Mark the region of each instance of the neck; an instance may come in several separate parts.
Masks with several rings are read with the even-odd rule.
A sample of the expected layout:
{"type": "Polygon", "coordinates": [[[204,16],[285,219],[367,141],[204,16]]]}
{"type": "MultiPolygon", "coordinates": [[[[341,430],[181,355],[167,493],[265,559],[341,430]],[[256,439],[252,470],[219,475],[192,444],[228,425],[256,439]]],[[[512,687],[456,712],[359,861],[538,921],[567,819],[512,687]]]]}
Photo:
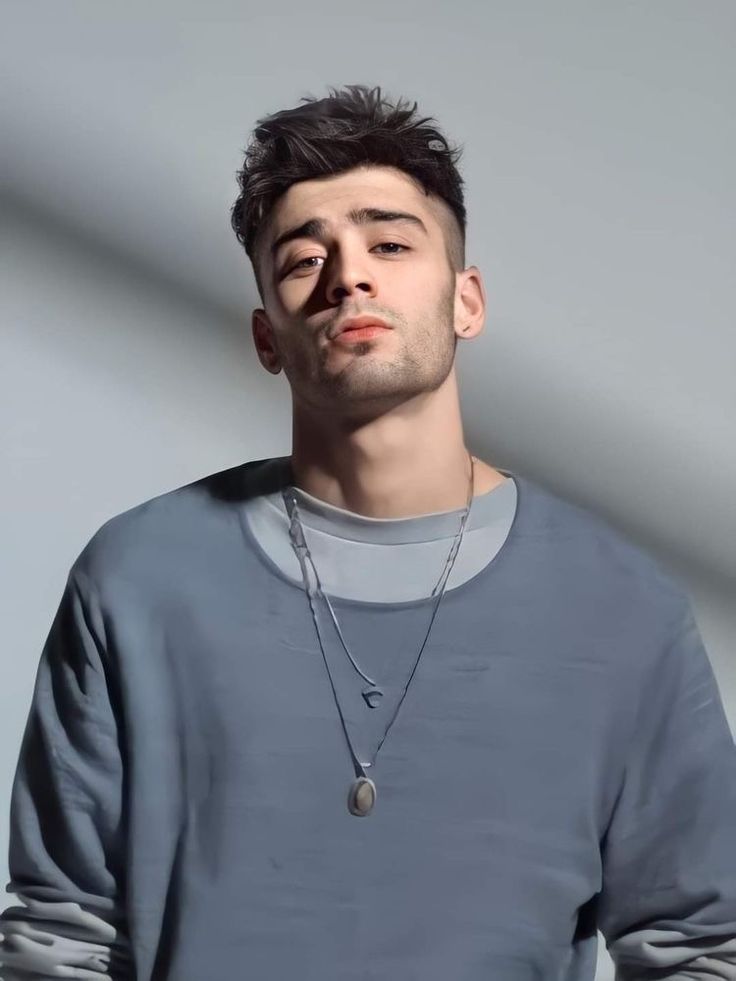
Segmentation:
{"type": "MultiPolygon", "coordinates": [[[[464,442],[454,371],[438,390],[415,399],[360,425],[348,425],[345,420],[328,419],[326,414],[315,415],[303,409],[294,412],[291,465],[295,486],[330,504],[368,517],[399,518],[465,508],[470,477],[470,458],[464,442]]],[[[478,493],[478,467],[476,463],[476,486],[473,490],[478,493]]],[[[481,472],[486,490],[488,474],[481,472]]],[[[481,468],[491,469],[479,462],[481,468]]]]}

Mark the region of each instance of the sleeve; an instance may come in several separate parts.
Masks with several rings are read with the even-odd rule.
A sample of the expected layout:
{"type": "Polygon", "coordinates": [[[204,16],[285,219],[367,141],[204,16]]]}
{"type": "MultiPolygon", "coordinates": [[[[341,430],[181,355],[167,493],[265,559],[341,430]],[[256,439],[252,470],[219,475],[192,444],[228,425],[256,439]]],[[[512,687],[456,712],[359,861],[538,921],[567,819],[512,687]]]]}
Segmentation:
{"type": "Polygon", "coordinates": [[[24,904],[7,908],[0,916],[0,976],[6,979],[61,977],[128,979],[132,976],[123,913],[124,897],[125,841],[123,797],[123,762],[118,719],[111,699],[110,670],[104,643],[104,620],[93,588],[72,569],[40,659],[11,793],[9,849],[10,881],[5,888],[24,904]]]}
{"type": "Polygon", "coordinates": [[[662,655],[643,693],[624,778],[602,845],[603,883],[598,906],[598,924],[616,968],[616,981],[736,979],[736,751],[712,668],[699,633],[688,601],[672,641],[662,655]]]}

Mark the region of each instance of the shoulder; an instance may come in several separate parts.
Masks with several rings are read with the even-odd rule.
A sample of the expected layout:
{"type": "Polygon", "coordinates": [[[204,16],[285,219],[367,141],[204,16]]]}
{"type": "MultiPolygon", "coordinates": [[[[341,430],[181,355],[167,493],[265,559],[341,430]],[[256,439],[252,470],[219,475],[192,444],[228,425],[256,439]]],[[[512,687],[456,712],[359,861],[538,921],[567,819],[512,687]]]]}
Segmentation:
{"type": "Polygon", "coordinates": [[[220,542],[239,536],[242,505],[248,498],[268,490],[281,458],[267,458],[248,462],[205,476],[144,501],[106,520],[93,534],[73,563],[69,575],[97,586],[113,578],[119,583],[128,576],[143,576],[147,569],[166,567],[175,568],[195,556],[202,558],[220,542]]]}
{"type": "Polygon", "coordinates": [[[516,551],[529,570],[534,569],[534,580],[564,606],[576,610],[582,620],[590,617],[624,619],[642,629],[645,623],[660,629],[674,628],[688,614],[689,598],[685,585],[663,561],[634,539],[630,533],[594,508],[576,503],[525,477],[515,477],[518,491],[517,518],[511,532],[516,535],[516,551]]]}

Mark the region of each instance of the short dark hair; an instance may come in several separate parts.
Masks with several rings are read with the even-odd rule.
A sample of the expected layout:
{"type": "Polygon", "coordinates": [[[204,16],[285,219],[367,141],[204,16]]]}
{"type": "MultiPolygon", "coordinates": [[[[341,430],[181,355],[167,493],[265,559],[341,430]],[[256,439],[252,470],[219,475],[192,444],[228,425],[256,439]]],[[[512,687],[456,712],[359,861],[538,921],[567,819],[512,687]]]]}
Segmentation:
{"type": "Polygon", "coordinates": [[[400,99],[394,104],[382,96],[380,86],[349,85],[339,89],[329,86],[330,96],[319,100],[310,95],[302,98],[305,105],[281,111],[258,120],[245,153],[244,165],[237,175],[240,193],[231,211],[231,224],[252,263],[259,292],[263,296],[256,255],[259,234],[278,199],[296,182],[341,173],[362,165],[382,165],[397,168],[413,178],[425,192],[443,199],[452,211],[458,225],[445,233],[448,260],[454,271],[464,269],[466,221],[462,178],[457,167],[463,148],[450,145],[431,117],[417,117],[417,104],[400,99]]]}

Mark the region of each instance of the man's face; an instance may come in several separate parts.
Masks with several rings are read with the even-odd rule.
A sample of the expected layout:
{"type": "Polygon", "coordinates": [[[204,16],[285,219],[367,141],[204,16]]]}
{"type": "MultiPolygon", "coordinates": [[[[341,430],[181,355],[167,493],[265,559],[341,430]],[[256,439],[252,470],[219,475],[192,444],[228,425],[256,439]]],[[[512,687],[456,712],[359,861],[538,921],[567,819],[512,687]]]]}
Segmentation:
{"type": "Polygon", "coordinates": [[[357,420],[379,414],[411,398],[439,387],[452,369],[456,344],[456,275],[448,263],[444,228],[451,220],[451,210],[441,201],[427,196],[405,174],[393,168],[369,166],[335,176],[296,183],[278,201],[262,237],[259,254],[265,309],[253,312],[253,332],[260,359],[270,371],[282,366],[292,389],[295,406],[301,404],[357,420]],[[393,329],[381,331],[373,338],[346,343],[335,339],[335,331],[344,320],[368,314],[381,318],[393,329]],[[352,214],[360,209],[384,212],[383,217],[368,213],[358,222],[352,214]],[[413,217],[385,219],[397,211],[413,217]],[[278,241],[294,230],[299,233],[278,245],[278,241]]]}

